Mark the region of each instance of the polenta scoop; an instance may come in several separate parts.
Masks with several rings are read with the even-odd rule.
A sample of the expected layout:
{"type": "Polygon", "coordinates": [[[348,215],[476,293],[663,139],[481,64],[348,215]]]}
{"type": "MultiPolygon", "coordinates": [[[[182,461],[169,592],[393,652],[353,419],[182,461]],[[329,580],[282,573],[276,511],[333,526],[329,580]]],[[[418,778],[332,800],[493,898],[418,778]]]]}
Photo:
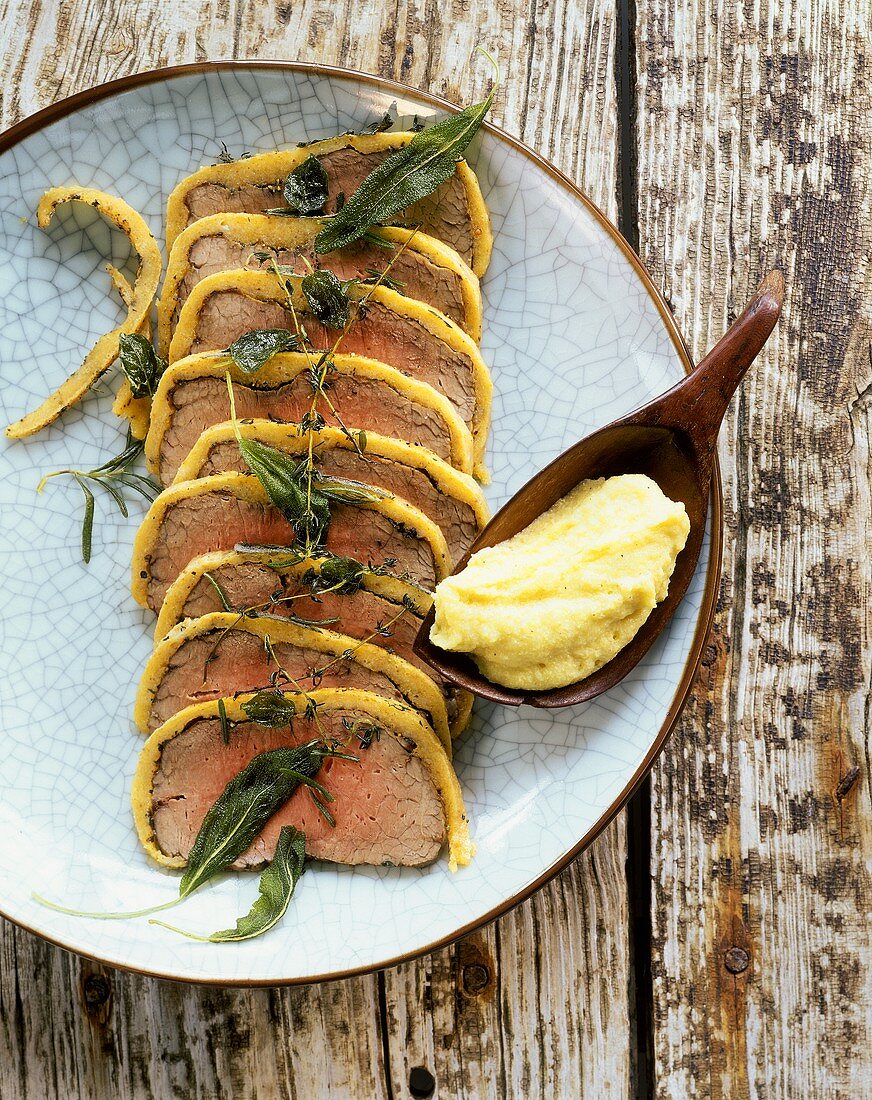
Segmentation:
{"type": "Polygon", "coordinates": [[[636,666],[666,626],[689,587],[703,542],[717,434],[732,396],[774,328],[782,308],[785,281],[777,269],[766,276],[743,313],[692,373],[658,398],[573,445],[528,482],[489,522],[453,573],[460,574],[473,553],[511,539],[585,480],[641,473],[652,479],[670,500],[684,504],[691,528],[684,548],[678,554],[665,598],[657,604],[630,642],[613,657],[581,681],[546,690],[528,690],[503,687],[486,679],[470,655],[441,649],[430,640],[434,611],[425,616],[415,641],[414,651],[445,679],[481,697],[507,705],[529,704],[546,708],[562,707],[590,700],[617,684],[636,666]]]}

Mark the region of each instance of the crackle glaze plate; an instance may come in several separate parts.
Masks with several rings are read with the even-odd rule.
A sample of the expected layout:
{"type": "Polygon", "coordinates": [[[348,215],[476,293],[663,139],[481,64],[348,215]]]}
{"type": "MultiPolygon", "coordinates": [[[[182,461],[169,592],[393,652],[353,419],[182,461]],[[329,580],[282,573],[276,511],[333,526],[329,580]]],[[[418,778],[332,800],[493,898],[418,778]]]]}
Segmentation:
{"type": "MultiPolygon", "coordinates": [[[[57,479],[36,496],[40,475],[65,466],[93,468],[118,452],[121,439],[107,383],[48,430],[28,442],[0,441],[0,587],[3,593],[0,689],[0,913],[57,944],[112,964],[175,979],[233,984],[304,981],[370,970],[434,948],[491,919],[547,881],[605,826],[644,774],[678,715],[699,657],[712,609],[720,543],[720,496],[715,492],[711,541],[704,546],[694,583],[664,635],[623,684],[589,705],[562,711],[512,710],[479,703],[455,759],[478,851],[472,866],[451,874],[444,859],[425,870],[367,869],[314,865],[304,874],[283,924],[259,940],[225,945],[194,943],[141,920],[114,922],[69,917],[37,905],[33,890],[76,908],[126,911],[165,900],[177,891],[177,877],[150,865],[136,839],[129,809],[129,787],[141,741],[130,720],[136,684],[149,652],[153,622],[128,593],[131,544],[142,511],[135,504],[128,522],[100,498],[90,567],[80,561],[81,500],[76,486],[57,479]]],[[[300,65],[231,63],[188,67],[127,78],[54,105],[0,137],[0,412],[5,423],[17,419],[79,364],[86,349],[122,316],[103,265],[130,263],[126,242],[80,203],[61,208],[47,233],[36,228],[34,212],[42,191],[57,184],[87,185],[118,194],[140,210],[160,239],[167,195],[182,176],[216,159],[223,142],[234,156],[322,137],[368,125],[396,101],[400,114],[433,119],[446,105],[408,89],[357,74],[300,65]]],[[[487,495],[494,509],[571,442],[665,390],[690,366],[666,307],[616,230],[555,170],[507,135],[487,128],[469,151],[493,219],[496,249],[483,285],[485,313],[483,351],[496,383],[487,495]]],[[[230,875],[201,891],[173,913],[173,921],[200,933],[231,926],[257,895],[256,875],[230,875]]]]}

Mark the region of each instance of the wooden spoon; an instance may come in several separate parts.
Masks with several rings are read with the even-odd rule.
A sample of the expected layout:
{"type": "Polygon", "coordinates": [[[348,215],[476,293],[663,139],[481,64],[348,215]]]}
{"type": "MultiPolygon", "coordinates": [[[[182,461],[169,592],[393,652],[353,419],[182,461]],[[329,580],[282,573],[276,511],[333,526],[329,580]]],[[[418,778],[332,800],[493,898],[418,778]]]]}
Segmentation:
{"type": "Polygon", "coordinates": [[[520,531],[583,480],[629,473],[644,473],[654,480],[672,500],[684,502],[691,523],[688,542],[678,557],[666,599],[656,607],[633,640],[608,663],[583,680],[564,687],[542,691],[527,691],[502,687],[484,678],[469,655],[442,650],[429,641],[435,612],[424,617],[413,650],[447,680],[483,698],[508,705],[529,704],[545,708],[563,707],[592,699],[617,684],[638,663],[667,624],[687,590],[694,573],[704,535],[714,452],[721,423],[732,395],[772,331],[781,312],[784,292],[783,275],[775,269],[764,278],[746,309],[693,372],[661,396],[573,445],[533,478],[489,521],[455,571],[460,572],[473,552],[501,542],[520,531]]]}

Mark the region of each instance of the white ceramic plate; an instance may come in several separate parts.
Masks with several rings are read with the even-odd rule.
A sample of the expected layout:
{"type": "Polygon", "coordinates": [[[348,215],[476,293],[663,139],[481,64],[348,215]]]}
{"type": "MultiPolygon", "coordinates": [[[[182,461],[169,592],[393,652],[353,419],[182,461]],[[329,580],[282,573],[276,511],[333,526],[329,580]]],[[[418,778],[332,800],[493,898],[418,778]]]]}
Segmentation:
{"type": "MultiPolygon", "coordinates": [[[[451,875],[444,860],[425,870],[352,869],[317,864],[304,875],[283,925],[264,938],[236,945],[195,944],[140,920],[113,923],[68,917],[35,904],[32,890],[79,908],[125,911],[165,899],[175,893],[177,878],[150,865],[135,838],[127,798],[140,742],[130,718],[135,686],[150,648],[152,619],[134,604],[128,589],[130,550],[140,508],[126,522],[101,499],[90,568],[79,558],[80,500],[76,486],[57,480],[38,498],[34,489],[42,473],[70,465],[93,468],[118,451],[121,438],[106,385],[58,424],[25,444],[0,442],[0,590],[3,594],[0,684],[0,912],[60,945],[114,964],[176,979],[230,983],[302,981],[376,968],[436,946],[493,917],[546,881],[606,824],[650,765],[684,700],[712,610],[717,549],[704,546],[696,578],[665,635],[622,685],[588,706],[565,711],[508,710],[480,704],[455,757],[479,853],[471,866],[451,875]]],[[[0,137],[0,416],[16,420],[79,363],[86,348],[121,316],[102,265],[127,258],[126,244],[86,207],[62,208],[48,233],[37,229],[33,212],[44,189],[61,184],[90,185],[123,196],[161,236],[167,194],[182,176],[215,159],[223,141],[234,156],[361,128],[397,100],[401,114],[434,117],[440,105],[414,92],[367,77],[302,66],[243,63],[192,67],[130,78],[58,104],[0,137]]],[[[496,248],[485,282],[484,356],[493,369],[496,393],[488,461],[494,477],[487,494],[494,509],[570,442],[658,394],[680,378],[688,362],[665,308],[617,232],[558,173],[505,135],[489,129],[469,151],[493,218],[496,248]]],[[[203,890],[172,915],[176,922],[201,933],[231,925],[257,894],[256,876],[232,875],[203,890]]]]}

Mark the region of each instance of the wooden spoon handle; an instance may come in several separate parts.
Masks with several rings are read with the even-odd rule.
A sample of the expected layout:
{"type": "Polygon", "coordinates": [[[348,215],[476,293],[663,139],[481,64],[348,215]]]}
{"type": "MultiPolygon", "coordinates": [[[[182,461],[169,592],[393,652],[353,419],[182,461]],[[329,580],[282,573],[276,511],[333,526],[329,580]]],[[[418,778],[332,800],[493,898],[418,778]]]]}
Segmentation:
{"type": "Polygon", "coordinates": [[[681,385],[681,410],[678,414],[684,427],[699,451],[714,448],[719,428],[733,394],[750,366],[763,348],[781,313],[784,295],[784,279],[780,270],[772,270],[764,278],[743,312],[681,385]]]}

